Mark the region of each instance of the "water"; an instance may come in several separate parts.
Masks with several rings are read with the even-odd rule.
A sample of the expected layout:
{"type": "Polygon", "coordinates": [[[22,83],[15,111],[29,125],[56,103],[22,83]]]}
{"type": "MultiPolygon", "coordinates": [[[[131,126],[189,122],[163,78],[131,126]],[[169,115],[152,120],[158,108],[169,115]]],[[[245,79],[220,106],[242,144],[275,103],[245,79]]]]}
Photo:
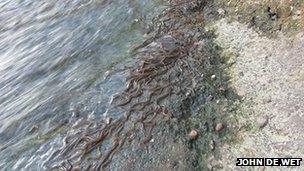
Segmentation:
{"type": "Polygon", "coordinates": [[[0,4],[0,170],[42,170],[45,164],[53,150],[60,145],[67,131],[74,131],[68,127],[66,123],[77,122],[77,118],[93,119],[100,116],[107,115],[107,104],[109,100],[109,96],[119,90],[123,84],[123,76],[115,75],[108,81],[104,81],[104,73],[117,63],[122,64],[131,57],[128,52],[134,44],[138,44],[144,40],[143,35],[149,31],[148,26],[151,19],[161,8],[162,1],[140,0],[75,0],[61,1],[55,0],[49,1],[15,0],[17,1],[3,0],[0,4]]]}

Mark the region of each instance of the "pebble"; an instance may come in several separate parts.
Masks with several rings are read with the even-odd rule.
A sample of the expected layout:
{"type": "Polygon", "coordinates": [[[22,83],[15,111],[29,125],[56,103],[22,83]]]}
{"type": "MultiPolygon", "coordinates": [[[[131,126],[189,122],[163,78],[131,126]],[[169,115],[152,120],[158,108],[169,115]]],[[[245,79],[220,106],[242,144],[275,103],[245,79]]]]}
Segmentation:
{"type": "Polygon", "coordinates": [[[160,39],[160,42],[161,46],[164,50],[168,50],[168,51],[172,50],[176,48],[176,40],[170,35],[166,35],[164,36],[160,39]]]}
{"type": "Polygon", "coordinates": [[[209,144],[209,145],[212,151],[213,149],[214,151],[215,145],[215,144],[213,140],[211,140],[209,144]]]}
{"type": "Polygon", "coordinates": [[[189,139],[192,140],[196,139],[198,136],[198,132],[194,129],[192,129],[188,134],[189,139]]]}
{"type": "Polygon", "coordinates": [[[104,119],[104,120],[107,125],[111,123],[112,122],[112,118],[108,117],[104,119]]]}
{"type": "Polygon", "coordinates": [[[220,7],[217,11],[219,15],[225,15],[225,10],[221,8],[220,7]]]}
{"type": "Polygon", "coordinates": [[[215,131],[219,132],[220,131],[224,128],[224,125],[221,123],[217,123],[215,127],[215,131]]]}
{"type": "Polygon", "coordinates": [[[258,126],[258,127],[262,128],[266,126],[267,125],[269,120],[268,116],[259,116],[256,121],[258,126]]]}
{"type": "Polygon", "coordinates": [[[213,80],[217,77],[214,75],[212,75],[211,78],[213,80]]]}

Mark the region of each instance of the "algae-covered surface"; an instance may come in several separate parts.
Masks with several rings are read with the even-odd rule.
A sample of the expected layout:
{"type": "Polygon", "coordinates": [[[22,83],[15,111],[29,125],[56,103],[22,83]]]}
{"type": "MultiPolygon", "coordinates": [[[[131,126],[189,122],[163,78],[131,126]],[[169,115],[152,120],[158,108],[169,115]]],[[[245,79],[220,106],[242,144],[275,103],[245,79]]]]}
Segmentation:
{"type": "Polygon", "coordinates": [[[253,27],[255,30],[264,35],[273,36],[280,32],[289,35],[299,32],[304,26],[304,0],[245,0],[247,1],[239,0],[215,0],[215,4],[217,4],[220,8],[219,13],[223,16],[231,21],[236,20],[248,25],[249,27],[253,27]]]}

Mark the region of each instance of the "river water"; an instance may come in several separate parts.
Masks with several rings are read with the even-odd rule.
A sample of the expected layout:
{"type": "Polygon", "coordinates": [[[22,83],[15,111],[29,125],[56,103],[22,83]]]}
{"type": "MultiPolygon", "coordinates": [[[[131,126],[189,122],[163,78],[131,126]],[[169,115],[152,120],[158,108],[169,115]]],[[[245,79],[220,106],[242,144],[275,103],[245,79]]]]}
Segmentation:
{"type": "Polygon", "coordinates": [[[0,170],[39,170],[46,169],[45,165],[53,150],[62,143],[65,133],[70,130],[66,123],[76,122],[79,117],[93,120],[101,116],[107,115],[107,105],[110,95],[121,89],[123,77],[118,75],[105,82],[103,74],[117,64],[122,64],[130,58],[128,51],[135,45],[141,43],[144,39],[143,35],[149,31],[149,24],[154,15],[162,9],[162,1],[140,0],[71,0],[63,1],[53,0],[49,1],[45,0],[38,1],[26,0],[2,0],[0,4],[0,170]]]}

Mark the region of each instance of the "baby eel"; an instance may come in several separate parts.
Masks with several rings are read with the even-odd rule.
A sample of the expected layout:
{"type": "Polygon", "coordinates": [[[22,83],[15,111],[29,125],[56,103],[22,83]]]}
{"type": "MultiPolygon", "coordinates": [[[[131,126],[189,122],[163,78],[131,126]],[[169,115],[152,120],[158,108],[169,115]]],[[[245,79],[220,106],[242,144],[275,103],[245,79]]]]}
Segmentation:
{"type": "Polygon", "coordinates": [[[137,97],[141,95],[142,95],[143,91],[142,93],[141,86],[138,84],[136,91],[132,93],[127,95],[127,99],[121,103],[116,105],[115,107],[122,106],[123,106],[131,102],[132,99],[137,97]]]}
{"type": "Polygon", "coordinates": [[[130,109],[130,111],[140,111],[144,109],[144,107],[148,106],[147,105],[151,104],[150,100],[147,101],[143,102],[140,102],[133,105],[130,109]],[[139,108],[135,108],[138,107],[139,106],[139,108]]]}
{"type": "Polygon", "coordinates": [[[146,127],[147,125],[149,126],[153,126],[157,123],[155,123],[155,119],[157,115],[157,114],[155,111],[152,117],[149,121],[143,122],[146,127]]]}
{"type": "Polygon", "coordinates": [[[155,86],[148,89],[149,92],[152,93],[160,90],[166,88],[171,84],[169,82],[167,83],[166,84],[162,86],[158,85],[155,85],[155,86]]]}
{"type": "Polygon", "coordinates": [[[143,138],[140,142],[141,145],[144,145],[148,143],[152,138],[152,133],[153,129],[156,124],[154,120],[154,125],[153,123],[148,132],[148,135],[143,138]]]}
{"type": "Polygon", "coordinates": [[[163,94],[163,95],[158,98],[157,97],[156,103],[158,106],[160,102],[171,94],[172,89],[170,86],[168,90],[167,88],[167,92],[163,94]]]}
{"type": "Polygon", "coordinates": [[[111,148],[110,149],[105,155],[101,161],[96,167],[95,169],[98,170],[103,170],[111,161],[113,157],[113,156],[119,148],[121,148],[124,143],[124,138],[119,141],[115,140],[115,141],[111,148]]]}
{"type": "Polygon", "coordinates": [[[168,70],[167,66],[165,69],[158,71],[160,70],[156,71],[156,73],[155,74],[151,74],[151,75],[147,77],[147,80],[145,84],[148,85],[154,78],[155,80],[155,77],[159,76],[167,72],[168,70]]]}
{"type": "Polygon", "coordinates": [[[65,147],[64,148],[59,154],[59,156],[61,156],[65,154],[72,149],[73,149],[82,141],[82,137],[78,138],[75,138],[70,144],[65,147]]]}
{"type": "Polygon", "coordinates": [[[101,142],[105,139],[108,134],[108,131],[102,131],[97,138],[98,139],[93,140],[95,139],[93,139],[86,144],[84,149],[85,151],[84,155],[88,153],[93,150],[96,146],[97,145],[101,143],[99,142],[101,142]]]}

